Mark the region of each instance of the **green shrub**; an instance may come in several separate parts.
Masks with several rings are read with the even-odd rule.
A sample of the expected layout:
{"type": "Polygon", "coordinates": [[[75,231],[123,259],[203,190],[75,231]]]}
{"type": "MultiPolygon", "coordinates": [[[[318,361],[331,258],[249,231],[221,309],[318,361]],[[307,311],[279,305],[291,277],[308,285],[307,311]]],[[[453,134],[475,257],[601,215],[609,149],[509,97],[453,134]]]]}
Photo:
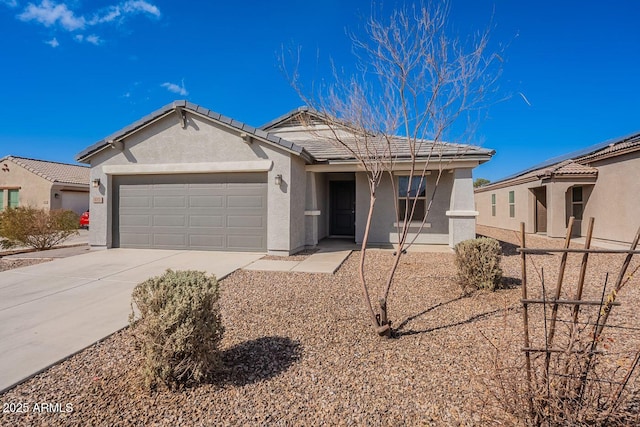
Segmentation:
{"type": "Polygon", "coordinates": [[[494,239],[481,237],[481,238],[467,240],[459,243],[455,247],[455,264],[457,268],[458,278],[459,283],[465,292],[470,289],[484,289],[495,290],[500,284],[502,276],[502,270],[500,266],[501,254],[501,249],[498,241],[494,239]]]}
{"type": "Polygon", "coordinates": [[[172,388],[180,384],[201,382],[210,376],[220,365],[218,347],[224,331],[218,305],[219,294],[218,283],[215,277],[207,277],[204,272],[167,270],[164,275],[148,279],[135,287],[132,296],[132,311],[129,320],[137,348],[141,350],[143,357],[142,373],[146,386],[151,388],[162,383],[172,388]],[[137,317],[133,307],[134,303],[139,312],[137,317]]]}
{"type": "Polygon", "coordinates": [[[9,248],[21,245],[30,247],[40,250],[49,249],[65,240],[71,236],[78,234],[79,217],[75,212],[68,210],[52,210],[38,209],[31,207],[7,208],[0,213],[0,247],[9,248]]]}

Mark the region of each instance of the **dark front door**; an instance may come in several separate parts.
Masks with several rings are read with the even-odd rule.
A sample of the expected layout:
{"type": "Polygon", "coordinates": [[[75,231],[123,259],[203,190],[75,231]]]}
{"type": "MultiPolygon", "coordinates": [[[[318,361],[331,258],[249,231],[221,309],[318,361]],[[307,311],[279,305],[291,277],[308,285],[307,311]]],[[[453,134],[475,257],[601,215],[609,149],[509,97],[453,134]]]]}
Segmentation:
{"type": "Polygon", "coordinates": [[[330,181],[330,234],[338,236],[355,236],[355,181],[330,181]]]}
{"type": "Polygon", "coordinates": [[[546,187],[535,188],[534,193],[536,201],[536,210],[535,214],[536,220],[536,232],[541,233],[547,233],[547,196],[546,187]]]}

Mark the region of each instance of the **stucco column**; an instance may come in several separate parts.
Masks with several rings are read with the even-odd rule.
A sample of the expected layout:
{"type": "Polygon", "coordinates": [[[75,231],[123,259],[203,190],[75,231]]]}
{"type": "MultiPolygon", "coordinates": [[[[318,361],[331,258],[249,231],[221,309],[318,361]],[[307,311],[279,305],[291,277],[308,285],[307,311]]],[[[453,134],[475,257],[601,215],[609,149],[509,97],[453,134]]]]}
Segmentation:
{"type": "Polygon", "coordinates": [[[319,209],[317,185],[318,173],[314,172],[306,172],[306,193],[305,216],[305,245],[308,247],[315,247],[318,242],[318,219],[321,213],[319,209]]]}
{"type": "Polygon", "coordinates": [[[562,238],[566,236],[567,225],[566,202],[566,196],[567,190],[574,184],[554,181],[552,185],[547,185],[547,217],[547,236],[551,237],[562,238]]]}
{"type": "Polygon", "coordinates": [[[474,200],[472,170],[468,168],[453,169],[454,180],[450,198],[450,210],[445,213],[449,218],[449,246],[453,247],[458,243],[465,240],[475,238],[475,233],[476,217],[478,213],[475,209],[474,200]]]}

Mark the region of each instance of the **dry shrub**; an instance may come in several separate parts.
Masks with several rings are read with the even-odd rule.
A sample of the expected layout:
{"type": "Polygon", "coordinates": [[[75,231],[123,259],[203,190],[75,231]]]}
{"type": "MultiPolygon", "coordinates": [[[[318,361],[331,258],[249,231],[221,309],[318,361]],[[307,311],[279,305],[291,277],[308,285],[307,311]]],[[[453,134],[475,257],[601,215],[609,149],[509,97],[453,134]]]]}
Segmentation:
{"type": "Polygon", "coordinates": [[[485,383],[488,394],[492,396],[494,418],[485,421],[497,424],[532,426],[621,426],[640,425],[640,381],[633,354],[628,353],[624,356],[614,348],[614,340],[608,339],[607,351],[590,352],[594,343],[592,329],[588,327],[556,338],[563,343],[570,342],[572,351],[551,354],[547,371],[545,352],[531,353],[531,380],[527,380],[527,370],[521,342],[513,342],[513,337],[501,337],[492,342],[495,351],[493,355],[494,371],[485,383]]]}
{"type": "Polygon", "coordinates": [[[499,286],[502,276],[502,270],[500,266],[501,254],[501,249],[498,241],[491,238],[482,237],[465,241],[458,243],[455,247],[455,264],[457,268],[457,272],[458,282],[465,292],[470,289],[487,289],[493,291],[499,286]]]}
{"type": "Polygon", "coordinates": [[[52,210],[38,209],[31,207],[8,208],[0,213],[0,236],[2,240],[0,244],[3,248],[9,248],[21,245],[41,250],[49,249],[65,240],[71,236],[77,234],[79,217],[75,212],[68,210],[52,210]]]}
{"type": "Polygon", "coordinates": [[[218,348],[224,331],[218,306],[219,292],[218,283],[215,277],[207,277],[204,272],[167,270],[164,275],[148,279],[135,287],[132,296],[132,312],[129,319],[136,345],[141,351],[144,359],[142,373],[146,386],[150,388],[160,384],[173,388],[181,384],[198,383],[208,378],[220,365],[218,348]],[[133,303],[139,311],[139,318],[133,311],[133,303]]]}

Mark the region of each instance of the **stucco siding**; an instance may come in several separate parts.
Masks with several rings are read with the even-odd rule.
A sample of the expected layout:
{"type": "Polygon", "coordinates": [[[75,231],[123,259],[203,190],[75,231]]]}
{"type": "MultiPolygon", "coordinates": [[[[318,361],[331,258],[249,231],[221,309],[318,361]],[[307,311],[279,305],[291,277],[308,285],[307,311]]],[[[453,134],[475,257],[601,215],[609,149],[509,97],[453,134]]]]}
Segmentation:
{"type": "Polygon", "coordinates": [[[306,229],[305,218],[306,192],[306,181],[305,162],[299,158],[291,158],[290,165],[290,172],[289,174],[291,182],[289,198],[290,208],[290,220],[289,224],[290,232],[290,242],[289,244],[290,252],[296,252],[305,248],[306,229]]]}
{"type": "Polygon", "coordinates": [[[0,188],[6,188],[2,193],[4,207],[8,206],[8,193],[7,188],[19,188],[18,199],[18,206],[28,206],[40,209],[51,209],[50,205],[52,196],[51,191],[53,183],[37,175],[10,161],[6,161],[7,167],[0,171],[0,188]]]}
{"type": "MultiPolygon", "coordinates": [[[[449,219],[446,214],[450,207],[451,201],[451,193],[454,181],[453,174],[447,171],[443,172],[436,190],[437,170],[426,177],[427,183],[426,187],[427,203],[436,191],[431,209],[427,217],[426,224],[414,242],[420,244],[449,244],[449,219]]],[[[397,196],[394,192],[389,176],[385,175],[378,188],[371,229],[369,236],[369,242],[373,244],[380,244],[397,243],[398,237],[396,224],[396,212],[397,196]]],[[[366,173],[356,173],[356,243],[362,243],[368,214],[370,198],[366,173]]],[[[416,218],[410,232],[408,241],[413,240],[419,228],[419,222],[416,218]]],[[[396,192],[398,176],[394,176],[396,183],[396,192]]]]}
{"type": "Polygon", "coordinates": [[[543,185],[539,181],[517,185],[509,187],[475,193],[476,210],[478,211],[477,224],[487,226],[502,228],[512,230],[520,230],[520,222],[525,222],[526,231],[531,233],[535,232],[535,218],[529,213],[533,210],[534,197],[531,189],[543,185]],[[514,217],[510,216],[509,192],[514,191],[514,217]],[[495,216],[492,212],[492,196],[495,195],[495,216]]]}
{"type": "Polygon", "coordinates": [[[122,150],[110,147],[94,155],[91,159],[91,180],[100,179],[100,188],[91,188],[91,212],[90,245],[95,246],[111,247],[112,243],[112,176],[109,167],[128,167],[128,174],[145,173],[145,166],[159,167],[166,164],[166,171],[157,173],[172,173],[170,169],[179,165],[181,169],[189,169],[190,165],[195,169],[203,165],[232,164],[240,172],[243,164],[249,165],[266,161],[273,163],[267,172],[268,204],[267,245],[268,251],[290,251],[292,244],[303,245],[304,225],[292,236],[290,224],[292,220],[297,227],[304,223],[304,209],[299,213],[298,207],[292,208],[290,195],[298,196],[304,193],[304,172],[300,180],[300,164],[292,166],[290,153],[254,139],[246,143],[239,132],[187,112],[187,127],[183,129],[177,114],[171,114],[125,138],[122,150]],[[282,175],[282,183],[279,187],[275,185],[275,175],[282,175]]]}
{"type": "MultiPolygon", "coordinates": [[[[598,176],[597,183],[593,188],[585,206],[584,218],[595,217],[594,236],[600,239],[631,243],[640,224],[640,151],[629,154],[592,163],[591,166],[598,168],[598,176]]],[[[582,233],[586,233],[586,221],[584,221],[582,233]]]]}
{"type": "Polygon", "coordinates": [[[534,188],[542,186],[546,187],[547,217],[547,228],[546,233],[549,237],[562,238],[566,236],[568,220],[572,213],[572,189],[577,186],[582,188],[583,209],[582,220],[576,220],[573,230],[574,236],[585,236],[588,228],[588,218],[593,217],[595,221],[593,236],[596,239],[630,243],[640,225],[640,206],[637,195],[640,191],[640,151],[590,163],[589,166],[598,168],[597,180],[577,177],[572,179],[552,179],[541,181],[536,181],[494,189],[478,190],[475,194],[476,208],[479,213],[477,224],[513,230],[519,230],[520,221],[525,223],[525,232],[536,233],[535,195],[534,188]],[[508,194],[510,190],[515,192],[515,218],[509,217],[509,207],[508,194]],[[492,216],[491,198],[494,193],[496,197],[496,215],[492,216]]]}

